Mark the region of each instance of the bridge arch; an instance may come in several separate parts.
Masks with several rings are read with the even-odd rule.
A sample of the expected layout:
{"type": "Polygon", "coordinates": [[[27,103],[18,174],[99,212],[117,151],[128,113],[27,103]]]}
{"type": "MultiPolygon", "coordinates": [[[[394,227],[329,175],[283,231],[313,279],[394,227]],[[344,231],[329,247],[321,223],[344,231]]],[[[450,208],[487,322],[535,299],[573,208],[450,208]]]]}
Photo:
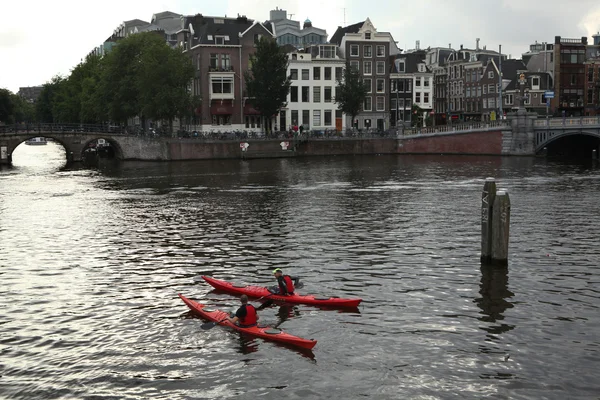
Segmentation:
{"type": "Polygon", "coordinates": [[[90,145],[95,142],[97,143],[99,139],[102,139],[109,143],[112,148],[114,152],[114,158],[121,160],[123,159],[123,150],[120,143],[113,137],[107,135],[105,136],[98,135],[97,137],[93,136],[91,137],[87,137],[82,146],[81,147],[81,152],[80,157],[83,157],[86,150],[90,148],[90,145]]]}
{"type": "Polygon", "coordinates": [[[600,130],[565,130],[567,131],[551,132],[536,132],[539,138],[536,142],[536,154],[538,154],[544,150],[547,146],[561,139],[572,136],[584,136],[596,138],[600,141],[600,130]]]}

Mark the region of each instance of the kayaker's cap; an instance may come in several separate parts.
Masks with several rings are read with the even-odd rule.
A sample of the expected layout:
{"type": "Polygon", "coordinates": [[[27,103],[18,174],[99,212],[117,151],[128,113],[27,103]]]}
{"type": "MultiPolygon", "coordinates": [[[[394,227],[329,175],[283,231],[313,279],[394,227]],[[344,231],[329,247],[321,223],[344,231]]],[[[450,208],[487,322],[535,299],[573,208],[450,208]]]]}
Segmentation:
{"type": "Polygon", "coordinates": [[[277,268],[273,270],[273,274],[276,274],[278,272],[282,272],[281,268],[277,268]]]}

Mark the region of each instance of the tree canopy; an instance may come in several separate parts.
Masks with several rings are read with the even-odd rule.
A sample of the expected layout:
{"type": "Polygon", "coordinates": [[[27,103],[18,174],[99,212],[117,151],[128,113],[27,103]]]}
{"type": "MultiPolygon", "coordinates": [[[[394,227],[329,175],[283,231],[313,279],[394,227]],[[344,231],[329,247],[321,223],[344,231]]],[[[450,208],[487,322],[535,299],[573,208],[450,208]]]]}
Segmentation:
{"type": "Polygon", "coordinates": [[[33,105],[29,103],[19,96],[6,89],[0,89],[0,122],[7,124],[9,124],[34,121],[35,118],[33,105]]]}
{"type": "Polygon", "coordinates": [[[45,85],[36,105],[38,120],[45,122],[82,123],[101,123],[111,121],[125,124],[129,118],[137,117],[171,121],[176,117],[192,113],[192,97],[188,90],[188,86],[193,77],[193,67],[190,59],[179,50],[169,47],[163,37],[153,32],[134,34],[120,41],[112,51],[102,58],[91,54],[73,69],[68,77],[57,76],[45,85]]]}
{"type": "Polygon", "coordinates": [[[354,123],[354,119],[361,112],[368,90],[368,89],[364,83],[361,74],[357,69],[350,67],[348,62],[341,78],[337,80],[338,88],[338,92],[334,100],[338,105],[338,109],[344,113],[351,116],[352,124],[354,123]]]}
{"type": "Polygon", "coordinates": [[[279,47],[274,39],[267,37],[262,37],[257,44],[256,51],[250,58],[250,68],[244,74],[248,96],[252,98],[252,104],[260,113],[264,118],[270,118],[277,114],[281,108],[286,105],[287,97],[291,83],[290,77],[287,75],[288,59],[287,54],[279,47]]]}

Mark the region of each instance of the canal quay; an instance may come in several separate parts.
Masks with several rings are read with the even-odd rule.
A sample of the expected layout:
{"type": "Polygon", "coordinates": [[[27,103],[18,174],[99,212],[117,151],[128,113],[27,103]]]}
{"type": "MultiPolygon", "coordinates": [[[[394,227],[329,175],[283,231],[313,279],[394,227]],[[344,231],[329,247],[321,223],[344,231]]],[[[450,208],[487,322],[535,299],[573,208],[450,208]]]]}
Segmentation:
{"type": "Polygon", "coordinates": [[[12,153],[12,166],[0,166],[0,397],[15,399],[50,398],[266,398],[307,399],[330,398],[430,398],[593,399],[600,393],[597,372],[600,368],[600,255],[598,228],[600,221],[600,166],[591,157],[574,161],[538,157],[375,155],[155,162],[104,160],[94,169],[67,163],[64,149],[54,141],[44,146],[17,146],[12,153]],[[319,342],[311,352],[298,351],[219,327],[203,331],[201,319],[193,318],[177,292],[227,312],[238,307],[238,298],[214,291],[199,277],[206,275],[233,282],[266,286],[274,283],[271,271],[278,267],[305,282],[301,292],[364,299],[356,310],[324,310],[304,305],[267,307],[259,312],[261,322],[319,342]],[[507,268],[481,265],[481,191],[488,176],[511,195],[510,238],[507,268]]]}

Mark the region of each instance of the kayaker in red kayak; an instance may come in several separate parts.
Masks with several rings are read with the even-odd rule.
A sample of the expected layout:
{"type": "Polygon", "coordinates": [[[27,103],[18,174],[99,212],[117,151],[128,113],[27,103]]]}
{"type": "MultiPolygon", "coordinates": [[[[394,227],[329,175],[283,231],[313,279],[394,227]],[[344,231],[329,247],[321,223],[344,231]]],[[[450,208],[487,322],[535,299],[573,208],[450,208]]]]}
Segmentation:
{"type": "Polygon", "coordinates": [[[274,286],[268,289],[271,293],[275,294],[286,295],[293,295],[294,293],[295,287],[298,283],[298,278],[293,278],[288,275],[284,275],[281,268],[276,268],[273,273],[278,282],[278,286],[274,286]]]}
{"type": "Polygon", "coordinates": [[[247,328],[251,327],[256,326],[258,321],[259,317],[254,306],[248,303],[248,295],[243,295],[239,298],[242,304],[240,308],[235,313],[230,316],[229,321],[243,328],[247,328]]]}

